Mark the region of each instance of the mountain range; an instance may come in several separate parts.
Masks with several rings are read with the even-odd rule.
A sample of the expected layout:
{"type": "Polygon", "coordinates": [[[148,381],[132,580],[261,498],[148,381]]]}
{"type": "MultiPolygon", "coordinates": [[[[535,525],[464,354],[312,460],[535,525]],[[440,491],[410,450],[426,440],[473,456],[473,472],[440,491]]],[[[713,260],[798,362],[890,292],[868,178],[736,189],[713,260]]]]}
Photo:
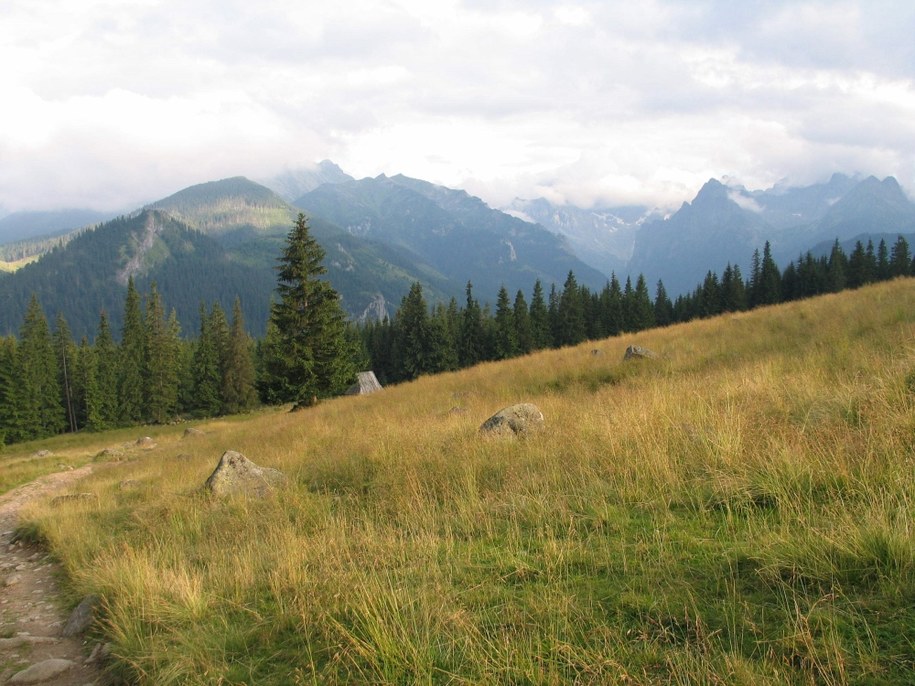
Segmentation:
{"type": "Polygon", "coordinates": [[[516,200],[500,212],[465,192],[400,175],[355,179],[328,160],[310,169],[289,171],[261,185],[242,176],[192,186],[112,221],[100,213],[21,213],[0,219],[0,251],[16,240],[16,260],[30,251],[50,253],[10,275],[0,275],[0,333],[16,332],[31,292],[38,293],[49,317],[62,311],[76,336],[93,336],[101,309],[106,310],[117,332],[127,277],[132,275],[142,291],[154,280],[168,305],[174,307],[187,333],[197,328],[199,303],[219,301],[226,310],[239,295],[250,331],[262,334],[275,283],[275,265],[297,212],[308,214],[312,232],[326,251],[327,278],[341,294],[344,308],[356,320],[389,317],[413,282],[419,280],[429,301],[462,300],[468,280],[480,301],[493,302],[500,286],[529,293],[535,280],[561,286],[570,270],[584,286],[600,289],[612,271],[619,276],[643,274],[650,285],[662,278],[670,296],[691,291],[710,269],[720,273],[727,263],[740,266],[747,276],[753,252],[769,240],[774,258],[782,264],[808,250],[822,250],[837,239],[843,242],[915,234],[915,207],[895,180],[837,174],[824,183],[801,187],[776,186],[760,192],[710,179],[693,200],[667,216],[657,209],[638,206],[587,208],[553,205],[544,199],[516,200]]]}

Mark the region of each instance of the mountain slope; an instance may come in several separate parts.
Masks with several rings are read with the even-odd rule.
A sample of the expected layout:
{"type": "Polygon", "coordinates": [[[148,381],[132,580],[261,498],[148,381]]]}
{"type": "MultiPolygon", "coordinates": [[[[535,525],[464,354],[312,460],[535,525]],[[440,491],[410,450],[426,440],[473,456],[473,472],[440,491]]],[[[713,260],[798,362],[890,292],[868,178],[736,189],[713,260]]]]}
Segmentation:
{"type": "Polygon", "coordinates": [[[68,210],[15,212],[0,219],[0,244],[25,241],[29,239],[58,236],[79,228],[88,226],[112,218],[111,214],[85,209],[72,209],[68,210]]]}
{"type": "Polygon", "coordinates": [[[598,287],[606,281],[606,276],[577,259],[561,238],[545,229],[492,209],[480,200],[465,193],[402,176],[389,177],[383,176],[332,185],[326,184],[298,198],[295,204],[312,214],[326,218],[352,235],[394,246],[410,252],[429,270],[450,282],[452,294],[459,295],[468,279],[472,282],[480,299],[491,301],[502,284],[512,291],[519,288],[528,291],[538,277],[546,284],[562,283],[571,269],[581,283],[598,287]]]}

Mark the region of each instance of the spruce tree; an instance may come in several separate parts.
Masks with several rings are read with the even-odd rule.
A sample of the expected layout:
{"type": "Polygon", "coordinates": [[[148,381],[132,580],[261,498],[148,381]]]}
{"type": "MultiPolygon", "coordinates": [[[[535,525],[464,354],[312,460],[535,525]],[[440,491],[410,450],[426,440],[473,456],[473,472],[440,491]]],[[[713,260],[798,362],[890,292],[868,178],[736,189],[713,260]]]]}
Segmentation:
{"type": "Polygon", "coordinates": [[[502,285],[498,293],[494,325],[495,329],[494,354],[496,359],[508,359],[518,355],[518,343],[513,312],[506,287],[502,285]]]}
{"type": "Polygon", "coordinates": [[[48,324],[37,297],[32,295],[19,336],[18,356],[18,385],[17,390],[19,413],[19,427],[23,439],[47,437],[62,432],[67,425],[66,414],[62,405],[55,350],[48,324]]]}
{"type": "Polygon", "coordinates": [[[256,405],[255,375],[251,351],[251,341],[245,329],[240,300],[237,296],[234,302],[231,329],[227,344],[223,382],[223,397],[224,411],[228,413],[236,413],[249,410],[256,405]]]}
{"type": "Polygon", "coordinates": [[[580,290],[573,272],[570,270],[564,283],[563,290],[558,302],[557,317],[556,340],[558,346],[579,344],[586,339],[586,328],[583,303],[580,290]]]}
{"type": "Polygon", "coordinates": [[[653,327],[655,322],[653,305],[644,275],[640,273],[638,277],[635,289],[632,295],[631,305],[632,309],[631,314],[631,322],[634,327],[632,331],[640,331],[653,327]]]}
{"type": "Polygon", "coordinates": [[[292,400],[297,408],[313,404],[318,399],[342,392],[355,376],[345,331],[345,317],[337,293],[328,282],[319,278],[326,270],[322,263],[325,255],[324,250],[310,234],[307,219],[300,213],[288,235],[286,245],[279,260],[277,291],[280,300],[272,304],[270,319],[275,328],[276,341],[267,350],[266,373],[275,397],[287,402],[292,400]]]}
{"type": "Polygon", "coordinates": [[[530,317],[529,309],[522,290],[519,289],[516,294],[512,312],[514,329],[518,347],[518,353],[525,354],[531,352],[533,345],[533,335],[530,317]]]}
{"type": "Polygon", "coordinates": [[[139,294],[136,289],[132,276],[128,281],[121,340],[119,351],[119,368],[118,389],[119,419],[123,422],[129,424],[137,423],[145,418],[146,411],[144,371],[145,367],[146,336],[139,294]]]}
{"type": "Polygon", "coordinates": [[[55,323],[54,345],[58,371],[58,383],[61,393],[60,404],[65,410],[69,431],[74,433],[77,429],[77,419],[75,409],[75,400],[74,383],[76,363],[76,350],[69,327],[62,313],[58,313],[55,323]]]}
{"type": "Polygon", "coordinates": [[[200,416],[215,416],[219,414],[222,406],[221,393],[220,355],[213,331],[213,319],[207,312],[205,306],[202,302],[199,309],[200,315],[200,328],[192,359],[191,374],[193,381],[193,389],[190,401],[190,408],[193,413],[200,416]]]}
{"type": "Polygon", "coordinates": [[[74,403],[77,422],[80,428],[96,431],[106,428],[101,416],[101,393],[98,382],[98,358],[95,350],[89,343],[87,338],[83,337],[77,352],[74,374],[75,384],[74,403]]]}
{"type": "Polygon", "coordinates": [[[657,283],[654,307],[655,322],[657,326],[667,326],[673,322],[673,306],[667,294],[662,280],[659,279],[657,283]]]}
{"type": "Polygon", "coordinates": [[[482,312],[479,303],[473,296],[472,283],[468,281],[465,289],[466,297],[466,304],[462,316],[459,349],[459,360],[461,367],[468,367],[484,360],[485,353],[484,329],[482,312]]]}
{"type": "Polygon", "coordinates": [[[541,281],[537,279],[534,284],[529,312],[531,329],[531,350],[545,349],[552,346],[552,340],[548,310],[541,281]]]}
{"type": "Polygon", "coordinates": [[[174,415],[177,407],[179,377],[177,368],[178,346],[177,317],[166,319],[164,306],[159,295],[157,285],[152,283],[146,309],[146,330],[147,340],[144,373],[147,402],[147,414],[152,421],[160,424],[165,423],[174,415]]]}
{"type": "Polygon", "coordinates": [[[99,397],[98,402],[98,426],[94,427],[99,430],[110,428],[116,425],[119,415],[118,395],[119,363],[118,349],[112,337],[106,313],[101,311],[94,347],[96,362],[96,374],[99,397]]]}
{"type": "Polygon", "coordinates": [[[908,276],[910,273],[910,266],[911,258],[909,246],[904,237],[899,235],[891,250],[890,257],[889,270],[891,277],[908,276]]]}
{"type": "Polygon", "coordinates": [[[0,445],[21,440],[18,399],[18,378],[17,343],[14,336],[0,338],[0,445]]]}

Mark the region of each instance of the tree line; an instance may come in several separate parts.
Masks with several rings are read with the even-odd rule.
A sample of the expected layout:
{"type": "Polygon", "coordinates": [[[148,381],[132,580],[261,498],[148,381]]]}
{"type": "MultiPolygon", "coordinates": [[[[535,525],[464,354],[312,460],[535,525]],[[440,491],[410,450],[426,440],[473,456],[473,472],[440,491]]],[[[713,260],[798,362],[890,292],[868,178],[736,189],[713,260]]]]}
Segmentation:
{"type": "Polygon", "coordinates": [[[322,279],[324,252],[310,235],[304,215],[299,215],[279,262],[277,291],[279,299],[272,304],[266,337],[255,342],[246,331],[240,300],[236,297],[230,319],[218,303],[200,305],[200,327],[195,338],[183,337],[175,310],[168,311],[155,282],[142,299],[132,277],[127,281],[122,324],[117,342],[103,310],[93,343],[84,337],[76,344],[64,317],[58,314],[52,331],[36,295],[31,296],[18,337],[0,338],[0,444],[42,438],[70,431],[96,431],[144,423],[166,423],[178,417],[206,417],[247,411],[262,402],[307,404],[341,392],[354,377],[358,356],[358,336],[350,332],[336,292],[322,279]]]}
{"type": "Polygon", "coordinates": [[[462,306],[455,299],[429,307],[418,282],[413,284],[392,318],[358,327],[346,321],[337,292],[322,277],[324,252],[310,234],[305,217],[299,214],[278,263],[277,300],[272,303],[265,336],[257,342],[247,334],[240,300],[236,297],[230,318],[218,303],[199,305],[200,326],[194,337],[183,336],[175,310],[168,311],[155,282],[142,298],[132,278],[127,282],[120,333],[117,341],[104,311],[100,315],[94,340],[75,341],[62,314],[50,327],[37,296],[31,298],[18,336],[0,337],[0,445],[82,430],[96,431],[143,423],[165,423],[179,417],[206,417],[247,411],[262,403],[306,406],[344,391],[359,369],[372,368],[384,384],[601,338],[858,287],[876,281],[915,274],[915,261],[903,236],[891,246],[857,242],[850,255],[836,241],[828,255],[816,258],[809,251],[780,270],[771,256],[769,243],[752,257],[750,274],[745,280],[738,266],[728,264],[720,275],[710,271],[694,291],[671,300],[659,280],[652,298],[643,275],[621,282],[614,273],[600,292],[578,284],[571,270],[561,288],[553,284],[547,294],[540,280],[534,282],[529,301],[521,289],[512,298],[504,286],[498,292],[495,307],[480,303],[468,281],[462,306]]]}
{"type": "Polygon", "coordinates": [[[465,301],[460,307],[454,298],[447,304],[426,305],[420,283],[414,283],[393,317],[382,322],[368,324],[361,328],[363,346],[373,369],[383,384],[408,380],[423,375],[455,370],[482,362],[506,359],[541,349],[556,348],[640,330],[805,298],[902,276],[915,275],[915,264],[906,239],[900,235],[890,249],[882,239],[876,249],[870,239],[866,245],[859,240],[849,256],[836,240],[829,254],[818,258],[807,252],[781,270],[772,258],[769,241],[752,255],[750,274],[745,279],[738,265],[728,264],[720,275],[710,270],[693,291],[671,300],[659,279],[652,297],[641,273],[634,284],[628,276],[623,285],[614,273],[600,292],[579,285],[571,271],[561,289],[553,285],[547,295],[539,279],[534,283],[529,302],[521,289],[512,298],[504,286],[498,292],[495,308],[479,304],[468,281],[465,301]]]}

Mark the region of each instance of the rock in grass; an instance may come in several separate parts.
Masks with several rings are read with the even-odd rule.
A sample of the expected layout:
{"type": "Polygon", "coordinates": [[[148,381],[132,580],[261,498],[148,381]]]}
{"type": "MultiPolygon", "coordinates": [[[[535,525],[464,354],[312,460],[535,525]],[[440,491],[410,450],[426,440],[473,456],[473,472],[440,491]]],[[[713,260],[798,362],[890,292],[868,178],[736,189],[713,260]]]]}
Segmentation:
{"type": "Polygon", "coordinates": [[[646,348],[639,346],[633,346],[631,345],[627,347],[624,356],[624,360],[637,359],[652,359],[658,356],[652,351],[646,348]]]}
{"type": "Polygon", "coordinates": [[[156,447],[156,443],[150,436],[145,436],[140,438],[136,440],[136,445],[142,449],[151,449],[156,447]]]}
{"type": "Polygon", "coordinates": [[[529,403],[523,403],[507,407],[501,410],[487,420],[481,425],[480,430],[483,434],[498,435],[527,435],[541,428],[544,422],[543,414],[536,405],[529,403]]]}
{"type": "Polygon", "coordinates": [[[73,611],[62,630],[61,635],[66,638],[76,636],[85,632],[91,625],[95,618],[97,610],[101,602],[101,598],[98,595],[92,594],[85,597],[73,611]]]}
{"type": "Polygon", "coordinates": [[[285,475],[277,469],[260,467],[240,453],[235,451],[226,451],[222,456],[217,466],[205,483],[205,488],[218,496],[225,496],[233,494],[244,494],[262,497],[268,495],[278,486],[284,483],[286,479],[285,475]]]}
{"type": "Polygon", "coordinates": [[[26,669],[17,673],[10,678],[8,684],[36,684],[49,682],[70,669],[77,664],[72,661],[64,659],[49,659],[32,665],[26,669]]]}
{"type": "Polygon", "coordinates": [[[183,434],[183,438],[187,439],[188,438],[192,438],[204,435],[206,433],[199,429],[191,427],[193,428],[186,428],[183,434]]]}

